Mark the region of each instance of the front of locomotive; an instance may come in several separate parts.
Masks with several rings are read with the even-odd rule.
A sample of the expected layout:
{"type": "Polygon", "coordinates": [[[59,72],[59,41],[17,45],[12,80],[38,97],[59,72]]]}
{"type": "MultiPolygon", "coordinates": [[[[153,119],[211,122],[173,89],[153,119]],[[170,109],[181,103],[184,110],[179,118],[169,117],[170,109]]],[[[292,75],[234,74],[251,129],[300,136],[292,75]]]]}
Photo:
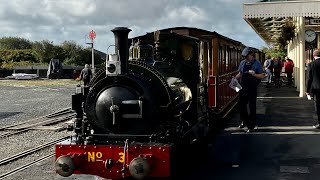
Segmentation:
{"type": "Polygon", "coordinates": [[[87,119],[91,122],[91,130],[96,134],[119,134],[142,135],[149,136],[158,131],[159,120],[161,122],[163,112],[159,108],[166,109],[170,103],[170,90],[167,89],[165,80],[145,64],[137,62],[128,63],[128,32],[132,30],[125,28],[117,28],[112,30],[115,36],[115,50],[116,54],[109,55],[106,64],[105,74],[103,73],[92,83],[85,100],[85,110],[87,119]]]}
{"type": "Polygon", "coordinates": [[[110,179],[120,179],[126,177],[131,176],[137,179],[142,179],[146,177],[168,177],[170,174],[170,144],[168,139],[170,136],[170,128],[165,128],[170,125],[170,116],[173,116],[172,105],[172,93],[164,77],[152,68],[141,62],[128,62],[128,34],[131,30],[124,27],[119,27],[112,30],[115,36],[115,55],[109,55],[105,70],[97,74],[88,87],[85,87],[72,97],[72,107],[77,114],[74,124],[74,131],[77,135],[70,139],[56,145],[56,161],[55,165],[57,173],[62,176],[69,176],[73,174],[90,174],[110,179]]]}

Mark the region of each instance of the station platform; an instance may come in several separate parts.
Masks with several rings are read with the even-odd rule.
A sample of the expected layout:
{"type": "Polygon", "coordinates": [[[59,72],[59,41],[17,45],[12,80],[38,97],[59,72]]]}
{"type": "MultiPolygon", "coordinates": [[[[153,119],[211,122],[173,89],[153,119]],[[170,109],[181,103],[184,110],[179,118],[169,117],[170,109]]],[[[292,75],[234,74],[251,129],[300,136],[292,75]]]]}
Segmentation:
{"type": "MultiPolygon", "coordinates": [[[[305,97],[299,97],[299,92],[297,92],[295,87],[291,86],[283,85],[279,87],[271,86],[267,88],[266,82],[262,82],[259,86],[258,90],[257,105],[257,126],[254,132],[251,133],[260,134],[315,134],[320,133],[320,131],[313,130],[312,125],[317,123],[316,117],[314,111],[314,104],[313,99],[309,100],[305,97]]],[[[239,113],[237,108],[236,112],[233,116],[229,121],[224,130],[227,133],[240,133],[245,132],[237,127],[241,122],[239,113]]]]}
{"type": "Polygon", "coordinates": [[[318,180],[320,176],[320,131],[311,127],[317,123],[314,114],[314,109],[313,100],[309,100],[305,97],[300,98],[295,87],[289,86],[273,87],[267,88],[266,83],[262,82],[259,86],[257,104],[257,126],[255,131],[248,133],[244,130],[237,127],[240,123],[239,111],[236,109],[232,116],[225,125],[225,128],[217,135],[213,141],[212,148],[208,157],[209,161],[194,174],[190,175],[186,179],[193,179],[201,174],[201,179],[230,180],[238,179],[253,180],[261,179],[266,180],[318,180]]]}

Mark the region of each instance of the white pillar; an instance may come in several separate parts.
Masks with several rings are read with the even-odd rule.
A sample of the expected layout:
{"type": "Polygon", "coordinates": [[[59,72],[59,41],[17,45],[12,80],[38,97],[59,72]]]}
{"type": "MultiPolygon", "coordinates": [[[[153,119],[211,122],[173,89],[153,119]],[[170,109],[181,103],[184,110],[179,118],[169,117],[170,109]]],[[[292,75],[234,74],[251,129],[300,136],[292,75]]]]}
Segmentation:
{"type": "Polygon", "coordinates": [[[288,46],[288,52],[287,53],[289,58],[292,59],[293,59],[293,42],[291,39],[288,46]]]}
{"type": "Polygon", "coordinates": [[[300,37],[301,39],[300,29],[298,34],[297,41],[297,91],[300,92],[300,68],[301,70],[300,61],[301,61],[300,56],[300,37]]]}
{"type": "Polygon", "coordinates": [[[297,42],[297,36],[294,40],[294,64],[295,64],[294,68],[294,72],[295,86],[297,89],[298,92],[298,72],[297,74],[299,65],[297,62],[298,62],[297,49],[298,51],[297,42]]]}
{"type": "Polygon", "coordinates": [[[300,73],[299,77],[300,81],[300,90],[299,97],[304,97],[305,95],[305,58],[305,38],[304,34],[305,30],[305,18],[303,17],[299,17],[300,36],[299,40],[300,40],[299,44],[300,56],[300,63],[299,61],[300,67],[300,73]]]}
{"type": "Polygon", "coordinates": [[[320,33],[317,33],[317,37],[319,38],[316,38],[317,40],[317,49],[319,49],[320,47],[320,40],[319,36],[320,34],[320,33]]]}
{"type": "MultiPolygon", "coordinates": [[[[295,86],[298,90],[297,86],[298,88],[298,69],[299,65],[298,62],[297,49],[298,51],[297,44],[297,38],[299,37],[295,37],[294,40],[294,65],[295,63],[294,70],[294,78],[295,86]]],[[[295,23],[296,27],[298,27],[297,20],[296,16],[295,18],[294,16],[294,20],[293,22],[295,23]]],[[[297,33],[298,35],[298,28],[296,28],[297,33]]]]}
{"type": "MultiPolygon", "coordinates": [[[[291,46],[291,42],[290,40],[287,46],[287,56],[290,57],[290,50],[291,46]]],[[[283,66],[284,66],[284,65],[283,64],[283,66]]]]}

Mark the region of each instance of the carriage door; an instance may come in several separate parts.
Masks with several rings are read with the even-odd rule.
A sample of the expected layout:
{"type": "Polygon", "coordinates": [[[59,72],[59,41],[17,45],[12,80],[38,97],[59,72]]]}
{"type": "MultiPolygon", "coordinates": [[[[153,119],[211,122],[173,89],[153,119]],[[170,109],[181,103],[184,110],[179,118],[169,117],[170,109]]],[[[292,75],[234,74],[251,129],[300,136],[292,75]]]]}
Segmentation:
{"type": "Polygon", "coordinates": [[[198,85],[197,86],[197,95],[198,117],[200,117],[206,114],[205,112],[207,111],[206,93],[205,88],[206,83],[206,79],[208,75],[208,70],[207,72],[208,64],[208,43],[203,41],[200,41],[199,48],[199,79],[200,81],[198,85]]]}

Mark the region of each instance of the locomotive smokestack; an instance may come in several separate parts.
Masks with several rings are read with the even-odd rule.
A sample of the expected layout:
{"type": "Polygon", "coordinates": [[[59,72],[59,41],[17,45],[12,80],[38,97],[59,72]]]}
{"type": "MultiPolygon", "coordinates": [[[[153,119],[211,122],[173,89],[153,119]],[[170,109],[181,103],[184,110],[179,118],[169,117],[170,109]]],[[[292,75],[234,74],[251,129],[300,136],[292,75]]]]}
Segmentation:
{"type": "Polygon", "coordinates": [[[127,70],[128,64],[128,51],[129,53],[128,44],[128,33],[132,30],[125,27],[117,27],[112,30],[110,30],[114,33],[115,39],[115,51],[117,54],[119,50],[120,61],[121,63],[121,74],[125,74],[129,71],[127,70]]]}

